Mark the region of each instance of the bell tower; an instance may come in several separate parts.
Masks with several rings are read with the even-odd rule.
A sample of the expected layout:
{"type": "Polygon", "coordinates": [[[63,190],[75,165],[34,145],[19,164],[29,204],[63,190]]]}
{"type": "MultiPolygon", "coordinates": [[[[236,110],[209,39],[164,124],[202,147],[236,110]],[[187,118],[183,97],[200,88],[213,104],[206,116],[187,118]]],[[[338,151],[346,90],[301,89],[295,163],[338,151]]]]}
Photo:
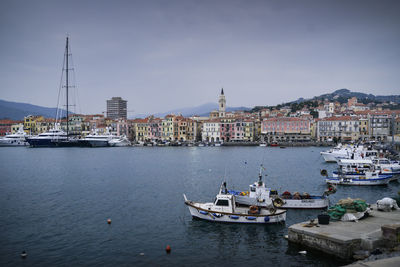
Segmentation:
{"type": "Polygon", "coordinates": [[[223,88],[221,89],[221,93],[219,97],[219,117],[225,117],[226,105],[226,101],[223,88]]]}

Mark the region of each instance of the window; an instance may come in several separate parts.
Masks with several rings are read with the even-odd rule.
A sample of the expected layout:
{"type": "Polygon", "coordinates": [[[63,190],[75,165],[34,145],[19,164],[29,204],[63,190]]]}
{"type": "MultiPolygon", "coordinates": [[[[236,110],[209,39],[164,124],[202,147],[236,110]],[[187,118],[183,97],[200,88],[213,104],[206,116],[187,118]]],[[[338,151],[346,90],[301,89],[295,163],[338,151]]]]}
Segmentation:
{"type": "Polygon", "coordinates": [[[218,201],[217,199],[216,205],[219,206],[229,206],[229,201],[224,199],[219,199],[218,201]]]}

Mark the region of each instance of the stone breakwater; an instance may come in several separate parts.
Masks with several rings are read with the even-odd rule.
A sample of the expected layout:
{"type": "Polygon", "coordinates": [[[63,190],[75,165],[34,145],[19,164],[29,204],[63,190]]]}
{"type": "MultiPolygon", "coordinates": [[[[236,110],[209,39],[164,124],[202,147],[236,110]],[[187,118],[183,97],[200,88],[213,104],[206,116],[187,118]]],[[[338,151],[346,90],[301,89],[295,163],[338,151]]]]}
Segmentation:
{"type": "Polygon", "coordinates": [[[289,227],[288,232],[288,237],[289,241],[295,243],[330,254],[345,260],[350,260],[357,259],[355,256],[362,250],[367,256],[373,251],[380,248],[384,249],[397,248],[400,244],[400,210],[388,212],[378,211],[376,205],[372,205],[372,211],[368,217],[355,222],[350,222],[334,221],[326,225],[316,224],[313,227],[309,227],[311,223],[305,222],[295,224],[289,227]]]}

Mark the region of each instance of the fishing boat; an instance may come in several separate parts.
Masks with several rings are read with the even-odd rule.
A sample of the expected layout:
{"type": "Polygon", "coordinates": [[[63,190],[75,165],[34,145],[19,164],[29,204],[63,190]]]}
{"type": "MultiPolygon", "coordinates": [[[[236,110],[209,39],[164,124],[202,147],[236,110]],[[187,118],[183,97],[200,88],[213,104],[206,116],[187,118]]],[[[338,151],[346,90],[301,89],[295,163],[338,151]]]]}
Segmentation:
{"type": "Polygon", "coordinates": [[[328,187],[322,195],[311,195],[307,193],[299,194],[301,193],[296,192],[292,194],[287,191],[279,195],[277,191],[266,187],[265,183],[262,180],[262,173],[265,169],[261,164],[260,168],[258,181],[250,185],[249,186],[249,191],[240,191],[228,190],[229,193],[235,195],[236,204],[249,206],[252,205],[260,206],[268,208],[272,207],[286,209],[322,209],[329,206],[329,195],[336,192],[335,187],[328,187]]]}
{"type": "Polygon", "coordinates": [[[387,185],[392,179],[393,175],[382,174],[377,171],[361,171],[357,173],[343,172],[339,168],[337,172],[335,170],[330,178],[326,170],[321,170],[321,175],[326,176],[325,182],[329,184],[340,185],[387,185]]]}
{"type": "Polygon", "coordinates": [[[338,161],[338,171],[334,171],[334,175],[338,175],[339,173],[343,174],[346,178],[350,178],[362,176],[367,172],[374,172],[380,174],[388,175],[392,175],[391,181],[397,180],[400,176],[400,164],[392,162],[385,158],[375,158],[373,159],[342,159],[338,161]]]}
{"type": "Polygon", "coordinates": [[[387,185],[390,181],[392,177],[392,175],[385,175],[373,173],[368,173],[364,176],[354,177],[343,176],[339,175],[325,178],[326,183],[330,184],[339,185],[387,185]]]}
{"type": "Polygon", "coordinates": [[[286,211],[281,209],[269,208],[258,206],[253,206],[245,207],[237,205],[235,200],[236,196],[232,194],[230,194],[226,188],[225,182],[220,188],[219,193],[217,194],[214,202],[208,202],[204,203],[191,201],[187,199],[186,195],[184,194],[185,205],[187,205],[192,216],[192,217],[209,221],[216,222],[237,223],[260,224],[267,224],[283,222],[286,220],[286,211]]]}

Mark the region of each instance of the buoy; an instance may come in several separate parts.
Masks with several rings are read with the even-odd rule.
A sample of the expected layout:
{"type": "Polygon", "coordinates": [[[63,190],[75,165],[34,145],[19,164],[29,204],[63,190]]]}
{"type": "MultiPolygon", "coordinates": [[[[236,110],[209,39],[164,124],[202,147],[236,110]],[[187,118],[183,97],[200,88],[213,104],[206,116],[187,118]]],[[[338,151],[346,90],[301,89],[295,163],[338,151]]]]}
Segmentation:
{"type": "Polygon", "coordinates": [[[22,251],[22,253],[20,254],[22,258],[26,258],[27,256],[27,255],[26,251],[22,251]]]}
{"type": "Polygon", "coordinates": [[[171,248],[170,245],[167,245],[166,248],[166,252],[169,254],[171,252],[171,248]]]}
{"type": "Polygon", "coordinates": [[[110,224],[111,224],[111,219],[107,219],[107,223],[110,224]]]}
{"type": "Polygon", "coordinates": [[[288,240],[288,235],[285,235],[284,238],[288,240]]]}
{"type": "Polygon", "coordinates": [[[307,253],[307,251],[299,251],[299,255],[300,254],[306,255],[307,253]]]}
{"type": "Polygon", "coordinates": [[[142,251],[140,254],[140,256],[144,256],[145,255],[142,251]]]}

